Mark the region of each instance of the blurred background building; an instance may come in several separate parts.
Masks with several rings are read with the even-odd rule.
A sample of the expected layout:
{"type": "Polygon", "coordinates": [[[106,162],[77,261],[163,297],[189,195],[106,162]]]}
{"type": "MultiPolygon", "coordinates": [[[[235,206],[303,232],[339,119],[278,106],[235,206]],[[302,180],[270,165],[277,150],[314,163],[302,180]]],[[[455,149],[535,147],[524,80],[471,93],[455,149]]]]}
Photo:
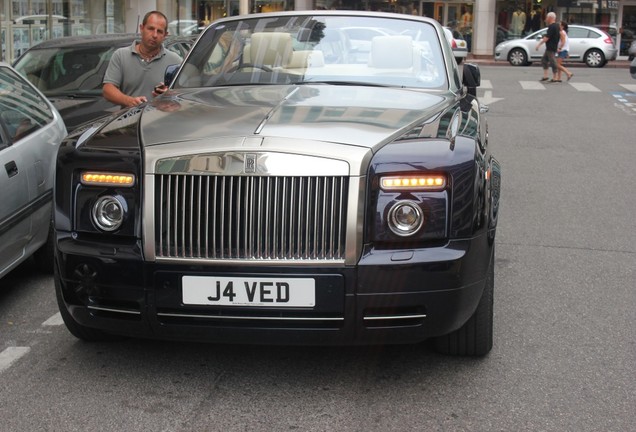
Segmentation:
{"type": "Polygon", "coordinates": [[[504,40],[522,36],[543,27],[545,15],[550,11],[556,12],[558,19],[573,23],[598,26],[609,34],[620,48],[619,55],[624,57],[636,31],[636,0],[486,0],[464,1],[441,0],[287,0],[0,0],[0,30],[2,49],[0,60],[10,63],[29,47],[43,40],[65,36],[105,33],[136,32],[143,16],[147,11],[158,9],[165,13],[170,21],[169,31],[173,34],[193,34],[212,21],[226,16],[284,10],[331,9],[363,9],[422,15],[434,18],[444,25],[458,30],[468,42],[470,52],[477,57],[492,57],[495,45],[504,40]]]}

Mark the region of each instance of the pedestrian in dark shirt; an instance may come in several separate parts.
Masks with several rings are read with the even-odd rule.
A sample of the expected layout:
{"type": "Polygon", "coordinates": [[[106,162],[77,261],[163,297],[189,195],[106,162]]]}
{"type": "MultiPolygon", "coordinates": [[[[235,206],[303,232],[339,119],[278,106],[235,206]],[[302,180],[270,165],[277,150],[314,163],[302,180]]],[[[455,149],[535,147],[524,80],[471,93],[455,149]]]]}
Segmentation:
{"type": "Polygon", "coordinates": [[[558,65],[556,59],[556,54],[560,38],[560,25],[556,21],[556,14],[553,12],[549,12],[546,17],[546,24],[548,24],[547,33],[537,45],[536,50],[538,51],[541,45],[545,43],[545,51],[542,57],[541,62],[543,69],[543,77],[540,81],[558,82],[557,71],[558,73],[558,65]],[[552,69],[553,74],[552,79],[549,79],[548,74],[548,66],[552,69]]]}

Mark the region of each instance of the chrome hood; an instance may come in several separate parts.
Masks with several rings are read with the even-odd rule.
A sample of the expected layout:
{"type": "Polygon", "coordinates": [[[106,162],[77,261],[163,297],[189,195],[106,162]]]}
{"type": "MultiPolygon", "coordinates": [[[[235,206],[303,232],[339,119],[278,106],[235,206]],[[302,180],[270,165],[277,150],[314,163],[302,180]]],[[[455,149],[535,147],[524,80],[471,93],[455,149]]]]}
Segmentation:
{"type": "Polygon", "coordinates": [[[411,89],[324,85],[257,86],[223,87],[181,91],[173,91],[157,99],[147,106],[142,115],[140,132],[142,144],[148,146],[187,141],[196,141],[225,137],[240,138],[259,137],[322,141],[370,148],[398,137],[451,104],[453,100],[447,96],[427,94],[411,89]]]}

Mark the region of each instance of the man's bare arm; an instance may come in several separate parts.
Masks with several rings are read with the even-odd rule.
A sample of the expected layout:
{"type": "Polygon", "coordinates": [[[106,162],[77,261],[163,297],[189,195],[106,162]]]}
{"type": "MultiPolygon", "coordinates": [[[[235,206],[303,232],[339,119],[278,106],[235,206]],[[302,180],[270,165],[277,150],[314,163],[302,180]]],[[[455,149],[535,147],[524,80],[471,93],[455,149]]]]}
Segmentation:
{"type": "Polygon", "coordinates": [[[109,83],[105,83],[103,86],[103,94],[104,98],[113,103],[119,105],[123,107],[133,107],[145,102],[147,102],[147,98],[144,96],[129,96],[120,91],[118,87],[113,84],[109,83]]]}

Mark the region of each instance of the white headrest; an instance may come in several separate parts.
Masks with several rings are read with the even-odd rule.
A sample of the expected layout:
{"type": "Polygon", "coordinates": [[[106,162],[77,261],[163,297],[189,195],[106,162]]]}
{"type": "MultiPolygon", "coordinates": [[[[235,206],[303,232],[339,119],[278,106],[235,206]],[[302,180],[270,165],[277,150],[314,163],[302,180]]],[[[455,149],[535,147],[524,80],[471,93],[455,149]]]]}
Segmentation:
{"type": "Polygon", "coordinates": [[[389,69],[404,69],[413,67],[413,44],[411,36],[398,35],[393,36],[377,36],[372,39],[371,50],[369,61],[369,67],[389,69]]]}

